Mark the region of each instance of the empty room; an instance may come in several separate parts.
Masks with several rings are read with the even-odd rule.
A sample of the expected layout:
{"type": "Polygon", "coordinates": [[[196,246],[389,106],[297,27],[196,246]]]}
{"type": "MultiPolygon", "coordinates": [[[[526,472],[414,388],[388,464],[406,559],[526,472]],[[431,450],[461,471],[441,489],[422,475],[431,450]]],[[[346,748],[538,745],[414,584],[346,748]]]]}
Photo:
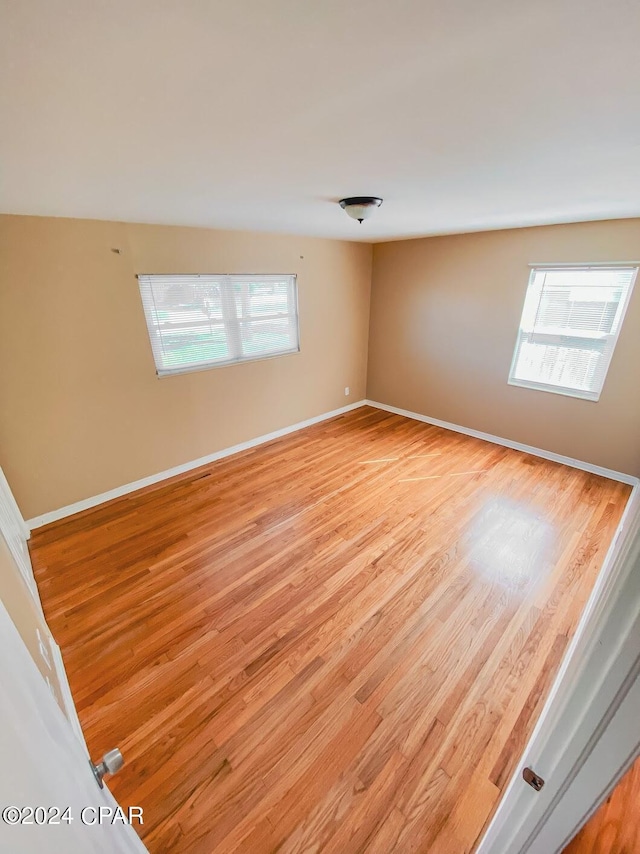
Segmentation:
{"type": "Polygon", "coordinates": [[[338,854],[640,854],[640,489],[640,119],[637,108],[639,7],[633,3],[370,2],[6,0],[0,3],[3,132],[0,142],[0,649],[2,654],[0,849],[14,854],[334,852],[338,854]]]}

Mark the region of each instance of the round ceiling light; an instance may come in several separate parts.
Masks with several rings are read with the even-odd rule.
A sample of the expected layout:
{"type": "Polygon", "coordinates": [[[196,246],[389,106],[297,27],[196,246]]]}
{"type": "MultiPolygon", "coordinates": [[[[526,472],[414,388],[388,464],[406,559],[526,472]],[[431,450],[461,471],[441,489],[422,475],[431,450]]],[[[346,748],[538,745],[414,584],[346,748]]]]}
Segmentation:
{"type": "Polygon", "coordinates": [[[361,224],[364,219],[369,218],[372,214],[382,203],[383,199],[375,197],[349,197],[340,200],[339,204],[351,218],[358,220],[361,224]]]}

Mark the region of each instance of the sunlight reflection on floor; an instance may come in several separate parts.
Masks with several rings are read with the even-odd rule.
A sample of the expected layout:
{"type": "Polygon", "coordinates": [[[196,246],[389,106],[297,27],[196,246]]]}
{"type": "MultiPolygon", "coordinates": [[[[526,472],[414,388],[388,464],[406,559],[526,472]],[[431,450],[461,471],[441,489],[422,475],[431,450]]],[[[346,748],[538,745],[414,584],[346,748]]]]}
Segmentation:
{"type": "Polygon", "coordinates": [[[465,540],[467,545],[470,564],[491,580],[510,586],[523,587],[533,580],[542,579],[550,565],[555,537],[553,526],[539,515],[514,500],[497,496],[489,501],[470,523],[465,540]]]}

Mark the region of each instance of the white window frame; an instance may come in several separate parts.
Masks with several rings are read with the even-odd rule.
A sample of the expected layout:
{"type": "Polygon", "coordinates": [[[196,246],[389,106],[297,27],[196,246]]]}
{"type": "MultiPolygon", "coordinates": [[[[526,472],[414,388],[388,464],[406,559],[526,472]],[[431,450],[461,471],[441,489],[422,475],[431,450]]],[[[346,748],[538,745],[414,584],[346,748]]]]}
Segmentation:
{"type": "MultiPolygon", "coordinates": [[[[516,338],[508,379],[510,385],[598,402],[605,383],[612,357],[616,347],[637,276],[639,266],[638,262],[586,264],[532,264],[516,338]],[[537,274],[558,271],[587,271],[596,269],[600,271],[626,269],[633,270],[630,284],[625,296],[618,305],[615,319],[613,324],[615,331],[606,335],[613,342],[608,350],[599,388],[588,390],[548,383],[517,378],[514,374],[517,364],[520,351],[520,338],[522,330],[522,320],[537,274]]],[[[549,333],[549,338],[558,337],[549,333]]],[[[580,337],[578,334],[571,337],[580,337]]],[[[585,340],[590,336],[585,335],[585,340]]]]}
{"type": "Polygon", "coordinates": [[[300,340],[297,274],[227,274],[138,274],[137,278],[150,342],[155,364],[157,377],[162,377],[229,366],[242,363],[276,358],[300,352],[300,340]],[[215,321],[215,325],[223,326],[227,334],[226,340],[230,355],[226,357],[197,361],[187,364],[166,367],[162,362],[162,336],[154,336],[157,326],[153,316],[156,310],[152,285],[153,279],[182,281],[208,279],[212,279],[232,285],[237,282],[247,282],[250,278],[255,282],[273,283],[288,280],[292,290],[292,303],[286,313],[277,312],[273,315],[261,316],[245,319],[238,316],[234,296],[225,288],[221,294],[222,318],[215,321]],[[255,354],[243,354],[241,349],[239,329],[246,322],[275,319],[289,317],[295,325],[295,347],[255,354]],[[233,335],[230,331],[230,327],[237,327],[233,335]],[[148,297],[144,294],[148,287],[148,297]]]}

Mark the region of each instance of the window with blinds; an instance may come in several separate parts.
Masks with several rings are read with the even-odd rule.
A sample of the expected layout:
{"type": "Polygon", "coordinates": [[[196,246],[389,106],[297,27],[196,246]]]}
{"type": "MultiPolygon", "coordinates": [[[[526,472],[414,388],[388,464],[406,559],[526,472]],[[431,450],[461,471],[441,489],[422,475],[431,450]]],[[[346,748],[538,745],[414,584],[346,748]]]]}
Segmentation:
{"type": "Polygon", "coordinates": [[[161,376],[298,352],[299,340],[296,275],[138,275],[138,281],[157,372],[161,376]]]}
{"type": "Polygon", "coordinates": [[[599,399],[637,273],[636,266],[553,267],[536,267],[531,273],[508,383],[593,400],[599,399]]]}

